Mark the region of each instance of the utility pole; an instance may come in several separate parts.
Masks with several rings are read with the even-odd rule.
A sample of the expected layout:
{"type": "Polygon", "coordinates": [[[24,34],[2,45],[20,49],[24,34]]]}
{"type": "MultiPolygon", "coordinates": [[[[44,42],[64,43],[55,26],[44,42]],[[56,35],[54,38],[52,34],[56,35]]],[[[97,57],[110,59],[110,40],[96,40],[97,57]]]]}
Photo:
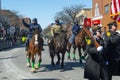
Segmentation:
{"type": "Polygon", "coordinates": [[[0,1],[0,15],[1,13],[1,8],[2,4],[1,6],[1,0],[0,1]]]}

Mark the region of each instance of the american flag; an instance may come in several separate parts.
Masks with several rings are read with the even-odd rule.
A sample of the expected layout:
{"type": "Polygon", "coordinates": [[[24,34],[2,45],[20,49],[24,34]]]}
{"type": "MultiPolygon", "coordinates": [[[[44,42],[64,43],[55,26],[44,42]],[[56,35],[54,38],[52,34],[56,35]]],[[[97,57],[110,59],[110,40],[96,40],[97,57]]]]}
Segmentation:
{"type": "Polygon", "coordinates": [[[120,0],[112,0],[111,11],[111,16],[110,14],[111,18],[120,23],[120,0]]]}

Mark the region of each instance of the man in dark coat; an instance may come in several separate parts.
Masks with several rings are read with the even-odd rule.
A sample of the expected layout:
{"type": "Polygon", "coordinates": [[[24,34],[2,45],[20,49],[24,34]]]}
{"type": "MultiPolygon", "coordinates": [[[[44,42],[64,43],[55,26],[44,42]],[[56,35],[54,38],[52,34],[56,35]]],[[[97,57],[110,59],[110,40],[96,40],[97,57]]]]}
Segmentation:
{"type": "Polygon", "coordinates": [[[98,30],[95,32],[94,39],[95,39],[97,43],[99,43],[100,46],[96,48],[94,43],[92,42],[95,42],[89,39],[87,41],[87,50],[86,50],[89,56],[88,57],[87,61],[86,62],[84,74],[84,78],[88,78],[88,80],[101,80],[99,79],[104,80],[109,80],[109,78],[106,63],[105,65],[105,61],[103,55],[103,50],[104,42],[101,36],[101,32],[102,31],[98,30]]]}
{"type": "Polygon", "coordinates": [[[74,41],[75,37],[78,33],[80,31],[80,27],[79,22],[80,21],[76,20],[75,19],[74,24],[72,28],[72,34],[69,40],[70,43],[74,45],[74,41]]]}
{"type": "Polygon", "coordinates": [[[110,30],[105,33],[105,39],[104,37],[105,41],[106,55],[107,58],[106,59],[108,62],[108,67],[110,80],[112,80],[112,75],[120,75],[120,36],[118,32],[116,32],[117,28],[117,23],[116,22],[112,22],[108,24],[109,29],[110,30]]]}
{"type": "MultiPolygon", "coordinates": [[[[37,18],[33,18],[32,23],[28,24],[23,20],[25,19],[22,19],[22,21],[23,25],[29,29],[29,33],[27,37],[26,44],[26,51],[28,49],[29,43],[30,38],[32,38],[33,33],[36,28],[38,29],[40,33],[42,32],[42,28],[41,27],[38,23],[37,18]]],[[[43,41],[43,39],[41,40],[43,41]]],[[[44,50],[43,48],[42,50],[44,50]]],[[[42,43],[43,43],[44,42],[42,42],[42,43]]],[[[42,44],[42,46],[43,46],[43,45],[42,44]]]]}

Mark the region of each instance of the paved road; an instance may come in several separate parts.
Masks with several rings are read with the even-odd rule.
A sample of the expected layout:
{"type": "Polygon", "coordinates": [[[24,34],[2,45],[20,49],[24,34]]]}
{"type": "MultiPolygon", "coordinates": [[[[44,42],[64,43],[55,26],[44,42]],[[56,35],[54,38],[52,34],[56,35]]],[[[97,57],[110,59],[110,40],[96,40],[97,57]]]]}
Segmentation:
{"type": "MultiPolygon", "coordinates": [[[[60,69],[60,66],[58,66],[52,67],[50,64],[50,59],[47,46],[45,46],[45,51],[42,52],[42,60],[41,67],[36,73],[32,73],[30,72],[30,68],[27,68],[26,65],[26,59],[25,52],[26,54],[24,46],[19,46],[21,47],[17,47],[13,49],[0,52],[0,80],[86,80],[83,77],[83,75],[84,69],[81,68],[79,63],[77,60],[76,62],[67,60],[67,58],[65,58],[65,67],[64,69],[60,69]]],[[[120,77],[116,76],[118,77],[113,77],[113,80],[120,80],[120,77]]]]}

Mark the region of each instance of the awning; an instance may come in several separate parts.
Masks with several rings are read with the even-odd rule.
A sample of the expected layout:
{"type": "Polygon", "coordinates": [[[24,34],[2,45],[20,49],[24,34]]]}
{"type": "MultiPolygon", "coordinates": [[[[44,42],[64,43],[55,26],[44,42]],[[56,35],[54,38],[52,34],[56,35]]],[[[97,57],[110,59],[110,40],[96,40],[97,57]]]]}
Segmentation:
{"type": "Polygon", "coordinates": [[[110,15],[112,19],[120,23],[120,0],[112,0],[111,11],[110,10],[111,15],[110,15]]]}

